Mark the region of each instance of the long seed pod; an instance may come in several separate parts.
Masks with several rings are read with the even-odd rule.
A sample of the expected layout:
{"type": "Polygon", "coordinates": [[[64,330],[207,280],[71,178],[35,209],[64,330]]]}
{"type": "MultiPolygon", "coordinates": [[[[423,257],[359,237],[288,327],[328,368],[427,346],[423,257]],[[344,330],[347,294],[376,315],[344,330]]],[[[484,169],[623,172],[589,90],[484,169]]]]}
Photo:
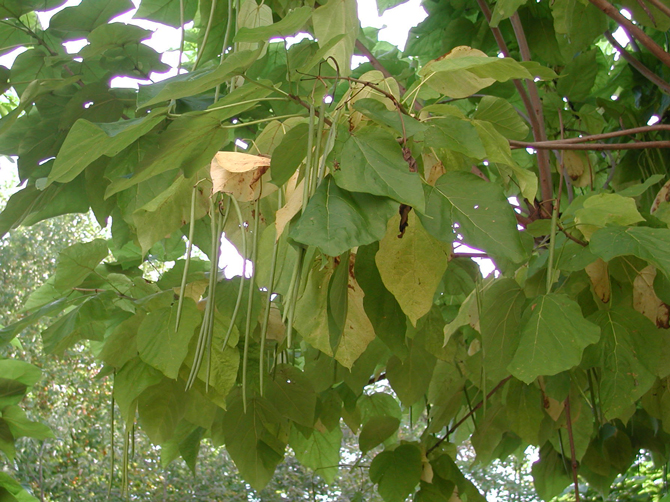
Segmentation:
{"type": "Polygon", "coordinates": [[[123,460],[122,471],[122,480],[121,495],[125,497],[129,501],[129,461],[130,439],[130,429],[126,423],[124,438],[123,460]]]}
{"type": "MultiPolygon", "coordinates": [[[[278,252],[278,239],[275,238],[272,255],[270,269],[270,276],[267,288],[267,296],[262,326],[261,330],[259,367],[260,371],[260,393],[263,397],[264,379],[264,373],[265,375],[264,364],[265,346],[272,300],[272,293],[274,285],[278,252]]],[[[283,203],[282,190],[278,189],[278,210],[282,208],[283,203]]]]}
{"type": "Polygon", "coordinates": [[[115,464],[114,436],[115,432],[115,400],[112,393],[110,415],[110,427],[111,431],[110,446],[110,476],[108,486],[107,494],[107,498],[110,497],[113,484],[115,464]]]}
{"type": "Polygon", "coordinates": [[[220,257],[220,244],[224,223],[224,218],[218,210],[217,213],[216,238],[216,245],[213,245],[214,252],[216,256],[214,262],[216,266],[216,272],[210,275],[211,306],[209,312],[208,328],[206,345],[207,349],[206,390],[208,392],[209,381],[211,370],[211,354],[215,313],[216,311],[216,296],[215,294],[218,281],[218,265],[220,257]]]}
{"type": "MultiPolygon", "coordinates": [[[[218,267],[217,258],[219,253],[220,241],[220,234],[217,235],[219,221],[218,210],[214,201],[214,194],[210,200],[211,230],[212,247],[210,253],[210,271],[208,295],[200,331],[198,339],[193,363],[186,386],[187,390],[191,388],[195,381],[199,372],[208,342],[211,338],[211,329],[214,327],[211,325],[212,315],[214,307],[216,279],[218,275],[218,267]]],[[[205,381],[208,386],[208,374],[205,381]]]]}
{"type": "Polygon", "coordinates": [[[303,261],[305,251],[303,247],[298,250],[298,255],[289,287],[289,297],[285,308],[285,312],[287,323],[287,334],[286,338],[287,342],[287,348],[292,347],[293,319],[298,298],[299,286],[301,280],[303,261]],[[288,314],[286,316],[286,310],[288,310],[288,314]]]}
{"type": "Polygon", "coordinates": [[[231,196],[230,198],[237,214],[241,232],[243,265],[242,270],[242,275],[238,292],[238,294],[228,330],[225,337],[222,350],[225,350],[232,332],[239,310],[242,301],[244,285],[246,274],[247,247],[246,242],[246,231],[244,226],[244,222],[239,204],[235,198],[231,196]]]}
{"type": "Polygon", "coordinates": [[[244,412],[246,413],[247,394],[246,392],[249,340],[251,331],[252,320],[253,298],[255,288],[254,283],[257,255],[259,222],[260,218],[259,202],[256,200],[254,219],[253,221],[251,258],[253,265],[249,281],[249,285],[247,309],[243,358],[242,383],[243,405],[244,412]]]}
{"type": "Polygon", "coordinates": [[[194,234],[195,220],[195,212],[197,192],[197,182],[193,188],[191,201],[190,216],[190,224],[186,257],[182,279],[180,286],[180,292],[176,317],[175,331],[179,330],[180,321],[183,307],[184,293],[190,264],[194,234]]]}

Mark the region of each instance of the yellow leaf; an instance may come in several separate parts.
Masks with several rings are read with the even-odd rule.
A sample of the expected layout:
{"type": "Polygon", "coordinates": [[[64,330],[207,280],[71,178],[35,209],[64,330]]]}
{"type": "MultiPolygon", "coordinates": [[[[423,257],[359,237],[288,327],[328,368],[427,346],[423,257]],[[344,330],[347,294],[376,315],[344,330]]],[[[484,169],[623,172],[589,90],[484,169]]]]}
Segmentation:
{"type": "Polygon", "coordinates": [[[633,305],[636,310],[648,318],[660,328],[670,328],[669,318],[670,314],[670,307],[658,298],[654,290],[653,286],[657,271],[655,267],[649,265],[640,271],[633,283],[633,305]]]}
{"type": "Polygon", "coordinates": [[[304,178],[292,192],[286,204],[282,208],[277,211],[275,221],[276,231],[276,235],[275,239],[278,241],[286,226],[297,213],[301,210],[303,198],[303,194],[304,178]]]}
{"type": "Polygon", "coordinates": [[[608,303],[611,296],[611,290],[607,263],[602,260],[599,257],[596,261],[586,266],[585,270],[590,279],[594,289],[594,291],[603,303],[608,303]]]}
{"type": "MultiPolygon", "coordinates": [[[[592,178],[592,169],[587,154],[583,152],[573,151],[563,151],[563,166],[567,172],[568,176],[571,178],[573,186],[580,187],[588,186],[591,182],[592,178]]],[[[559,169],[562,173],[562,167],[559,163],[559,169]]]]}
{"type": "Polygon", "coordinates": [[[650,208],[650,213],[653,214],[657,211],[660,205],[664,202],[670,202],[670,181],[667,181],[659,191],[650,208]]]}
{"type": "Polygon", "coordinates": [[[364,292],[355,280],[350,273],[348,288],[348,309],[343,332],[335,352],[335,359],[345,367],[350,369],[356,361],[375,337],[374,329],[370,321],[365,312],[363,305],[364,292]]]}

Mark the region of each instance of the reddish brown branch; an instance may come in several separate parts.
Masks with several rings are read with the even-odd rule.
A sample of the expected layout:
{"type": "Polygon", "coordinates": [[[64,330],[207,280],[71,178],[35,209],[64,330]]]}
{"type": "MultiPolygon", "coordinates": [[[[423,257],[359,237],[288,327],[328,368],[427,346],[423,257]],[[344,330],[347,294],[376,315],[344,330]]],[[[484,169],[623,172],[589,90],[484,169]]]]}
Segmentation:
{"type": "Polygon", "coordinates": [[[604,34],[608,41],[623,58],[641,74],[667,94],[670,94],[670,84],[661,78],[653,72],[620,45],[609,30],[604,32],[604,34]]]}
{"type": "Polygon", "coordinates": [[[622,15],[618,8],[613,5],[606,0],[588,0],[595,6],[623,27],[644,46],[658,59],[665,65],[670,67],[670,54],[665,51],[649,36],[640,28],[622,15]]]}
{"type": "Polygon", "coordinates": [[[612,143],[608,144],[604,143],[590,144],[550,144],[539,142],[522,142],[510,140],[511,149],[526,148],[533,148],[539,150],[572,150],[593,151],[616,150],[632,150],[654,148],[670,148],[670,141],[655,141],[641,142],[619,143],[612,143]]]}
{"type": "MultiPolygon", "coordinates": [[[[545,204],[549,204],[553,197],[553,185],[551,175],[551,169],[549,156],[549,152],[544,150],[539,150],[537,154],[540,188],[542,200],[545,204]]],[[[533,128],[533,135],[536,142],[547,141],[542,107],[542,102],[540,98],[536,83],[532,79],[527,79],[526,83],[530,100],[538,122],[538,126],[533,128]]],[[[532,59],[530,51],[520,18],[516,12],[510,18],[511,23],[518,43],[521,55],[524,61],[531,61],[532,59]]]]}

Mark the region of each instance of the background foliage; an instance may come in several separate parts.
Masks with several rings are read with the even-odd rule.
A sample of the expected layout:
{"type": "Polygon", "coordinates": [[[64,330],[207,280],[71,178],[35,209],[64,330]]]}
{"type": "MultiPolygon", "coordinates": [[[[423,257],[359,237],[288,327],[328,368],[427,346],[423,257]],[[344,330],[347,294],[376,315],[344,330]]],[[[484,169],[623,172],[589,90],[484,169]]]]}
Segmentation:
{"type": "MultiPolygon", "coordinates": [[[[537,447],[540,457],[531,467],[536,493],[545,501],[582,482],[605,496],[643,450],[660,467],[668,462],[668,331],[670,266],[666,134],[669,7],[661,0],[611,4],[603,0],[423,2],[429,16],[411,31],[404,52],[376,39],[375,30],[361,30],[353,0],[241,2],[143,0],[134,16],[180,28],[184,58],[176,76],[157,81],[169,68],[146,43],[150,31],[113,20],[134,6],[126,0],[85,0],[56,14],[45,29],[34,12],[59,7],[63,1],[0,2],[4,51],[27,47],[1,75],[5,90],[16,95],[0,121],[0,153],[16,157],[22,188],[9,199],[0,217],[0,234],[67,214],[92,212],[100,226],[111,228],[111,239],[87,232],[61,251],[52,274],[0,330],[0,343],[9,346],[20,335],[46,353],[78,361],[82,384],[69,390],[57,387],[57,375],[39,385],[40,372],[12,348],[0,362],[0,449],[11,462],[28,450],[14,445],[22,436],[49,441],[54,433],[34,419],[45,408],[67,408],[76,422],[89,412],[74,395],[98,391],[96,418],[112,409],[122,446],[115,463],[120,496],[128,495],[132,437],[137,426],[158,446],[163,467],[179,457],[194,471],[201,442],[223,446],[248,485],[262,494],[290,446],[297,460],[328,484],[338,479],[343,431],[352,431],[359,443],[355,463],[367,462],[369,478],[383,500],[482,500],[484,496],[456,464],[458,446],[467,440],[481,465],[537,447]],[[223,232],[247,261],[241,277],[225,278],[218,266],[223,232]],[[143,78],[139,91],[110,87],[113,77],[143,78]],[[483,278],[472,254],[492,258],[498,273],[483,278]],[[625,48],[612,35],[622,26],[631,38],[625,48]],[[284,39],[301,31],[313,36],[290,46],[284,39]],[[64,43],[86,39],[78,53],[69,53],[64,43]],[[369,61],[351,70],[352,54],[364,55],[369,61]],[[19,404],[32,391],[30,418],[19,404]],[[44,395],[55,390],[60,404],[53,407],[44,395]]],[[[7,500],[32,500],[16,481],[3,473],[0,488],[7,500]]],[[[93,426],[80,449],[105,442],[93,426]]],[[[380,13],[396,4],[379,1],[380,13]]]]}

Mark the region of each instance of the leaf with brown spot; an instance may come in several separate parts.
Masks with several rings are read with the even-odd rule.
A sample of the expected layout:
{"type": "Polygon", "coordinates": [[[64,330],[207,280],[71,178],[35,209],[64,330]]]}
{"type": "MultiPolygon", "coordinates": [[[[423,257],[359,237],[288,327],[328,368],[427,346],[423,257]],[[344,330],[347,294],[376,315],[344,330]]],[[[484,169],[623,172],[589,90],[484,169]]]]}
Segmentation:
{"type": "Polygon", "coordinates": [[[600,257],[598,259],[584,268],[591,281],[595,293],[603,303],[608,303],[611,296],[611,289],[609,277],[608,266],[600,257]]]}
{"type": "Polygon", "coordinates": [[[657,272],[655,267],[649,265],[640,271],[633,283],[633,305],[635,309],[656,324],[657,327],[666,329],[670,327],[670,306],[659,299],[653,287],[655,277],[657,272]]]}

